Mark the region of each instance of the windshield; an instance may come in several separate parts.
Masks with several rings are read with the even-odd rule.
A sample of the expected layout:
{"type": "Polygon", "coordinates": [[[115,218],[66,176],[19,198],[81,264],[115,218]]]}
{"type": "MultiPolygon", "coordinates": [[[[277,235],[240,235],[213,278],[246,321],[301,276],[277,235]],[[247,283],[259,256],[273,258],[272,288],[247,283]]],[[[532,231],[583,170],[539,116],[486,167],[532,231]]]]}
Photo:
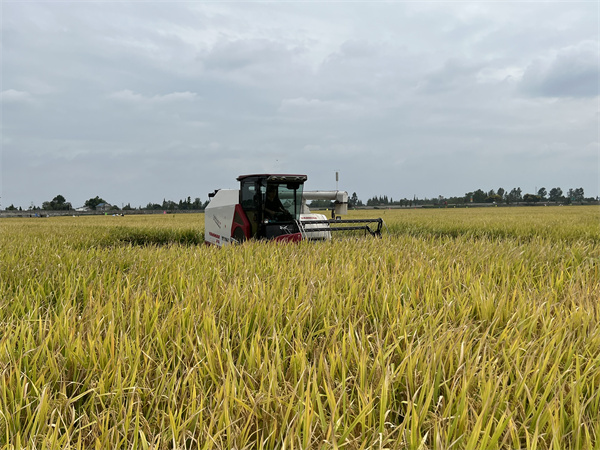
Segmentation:
{"type": "Polygon", "coordinates": [[[298,183],[279,184],[277,183],[268,183],[266,191],[266,204],[268,208],[270,202],[275,202],[280,203],[283,208],[289,214],[277,216],[280,219],[285,219],[290,220],[290,217],[297,220],[299,217],[302,201],[302,193],[303,185],[298,183]]]}

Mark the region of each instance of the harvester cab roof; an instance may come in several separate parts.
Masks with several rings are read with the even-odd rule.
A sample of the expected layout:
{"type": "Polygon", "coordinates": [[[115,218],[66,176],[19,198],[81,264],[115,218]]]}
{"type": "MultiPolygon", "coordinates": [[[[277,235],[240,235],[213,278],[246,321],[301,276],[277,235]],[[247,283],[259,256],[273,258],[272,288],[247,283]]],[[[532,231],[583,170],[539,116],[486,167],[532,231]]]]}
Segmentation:
{"type": "Polygon", "coordinates": [[[354,220],[328,220],[325,215],[310,213],[306,204],[308,199],[331,199],[335,205],[334,213],[346,214],[347,210],[347,191],[321,191],[305,192],[303,188],[308,176],[295,174],[250,174],[237,177],[240,184],[239,189],[219,189],[209,195],[211,200],[205,211],[205,242],[221,246],[254,238],[291,242],[299,241],[303,239],[322,240],[331,239],[331,231],[342,230],[364,230],[374,235],[380,235],[381,227],[383,223],[382,219],[354,220]],[[368,223],[376,223],[376,229],[372,230],[368,223]]]}

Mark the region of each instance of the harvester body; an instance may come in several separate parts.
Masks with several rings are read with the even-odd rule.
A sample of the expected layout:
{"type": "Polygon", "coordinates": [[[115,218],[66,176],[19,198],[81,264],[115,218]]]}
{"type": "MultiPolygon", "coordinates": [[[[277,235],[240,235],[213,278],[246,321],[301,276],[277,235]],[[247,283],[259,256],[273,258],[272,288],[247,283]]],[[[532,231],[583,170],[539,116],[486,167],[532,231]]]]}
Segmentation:
{"type": "Polygon", "coordinates": [[[311,213],[307,205],[307,200],[315,200],[326,199],[334,202],[334,215],[347,213],[347,191],[317,191],[307,192],[303,190],[307,175],[279,174],[240,175],[237,179],[240,183],[240,189],[220,189],[209,195],[211,199],[205,210],[205,243],[221,246],[242,242],[249,239],[264,239],[288,242],[296,242],[304,239],[311,240],[330,240],[332,231],[344,229],[354,230],[364,229],[375,235],[380,235],[382,220],[328,220],[326,215],[311,213]],[[379,225],[374,232],[365,222],[375,222],[379,225]],[[362,224],[356,226],[357,221],[362,224]]]}

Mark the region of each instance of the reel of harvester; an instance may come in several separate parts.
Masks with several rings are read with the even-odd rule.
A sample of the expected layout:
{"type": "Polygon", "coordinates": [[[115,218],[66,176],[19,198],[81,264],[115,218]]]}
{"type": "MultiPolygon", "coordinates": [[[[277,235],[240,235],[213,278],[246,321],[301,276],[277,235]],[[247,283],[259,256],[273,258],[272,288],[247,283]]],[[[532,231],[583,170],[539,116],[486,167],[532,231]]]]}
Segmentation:
{"type": "Polygon", "coordinates": [[[314,240],[320,239],[318,233],[323,233],[328,234],[330,239],[331,232],[350,231],[364,231],[365,236],[368,234],[374,237],[380,237],[384,223],[382,218],[376,218],[374,219],[317,219],[299,220],[299,228],[305,239],[314,240]]]}

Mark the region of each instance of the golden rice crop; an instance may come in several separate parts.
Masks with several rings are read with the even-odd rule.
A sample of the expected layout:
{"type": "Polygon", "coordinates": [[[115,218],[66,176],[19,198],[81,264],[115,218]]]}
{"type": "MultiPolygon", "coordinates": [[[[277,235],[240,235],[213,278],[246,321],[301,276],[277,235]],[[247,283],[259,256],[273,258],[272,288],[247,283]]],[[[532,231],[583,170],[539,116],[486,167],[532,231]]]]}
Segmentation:
{"type": "Polygon", "coordinates": [[[257,242],[221,249],[202,245],[202,215],[13,219],[0,221],[0,444],[7,449],[109,448],[304,449],[318,448],[370,449],[577,449],[600,448],[600,211],[594,207],[513,208],[356,211],[354,216],[382,215],[389,231],[383,239],[350,239],[293,245],[257,242]]]}

